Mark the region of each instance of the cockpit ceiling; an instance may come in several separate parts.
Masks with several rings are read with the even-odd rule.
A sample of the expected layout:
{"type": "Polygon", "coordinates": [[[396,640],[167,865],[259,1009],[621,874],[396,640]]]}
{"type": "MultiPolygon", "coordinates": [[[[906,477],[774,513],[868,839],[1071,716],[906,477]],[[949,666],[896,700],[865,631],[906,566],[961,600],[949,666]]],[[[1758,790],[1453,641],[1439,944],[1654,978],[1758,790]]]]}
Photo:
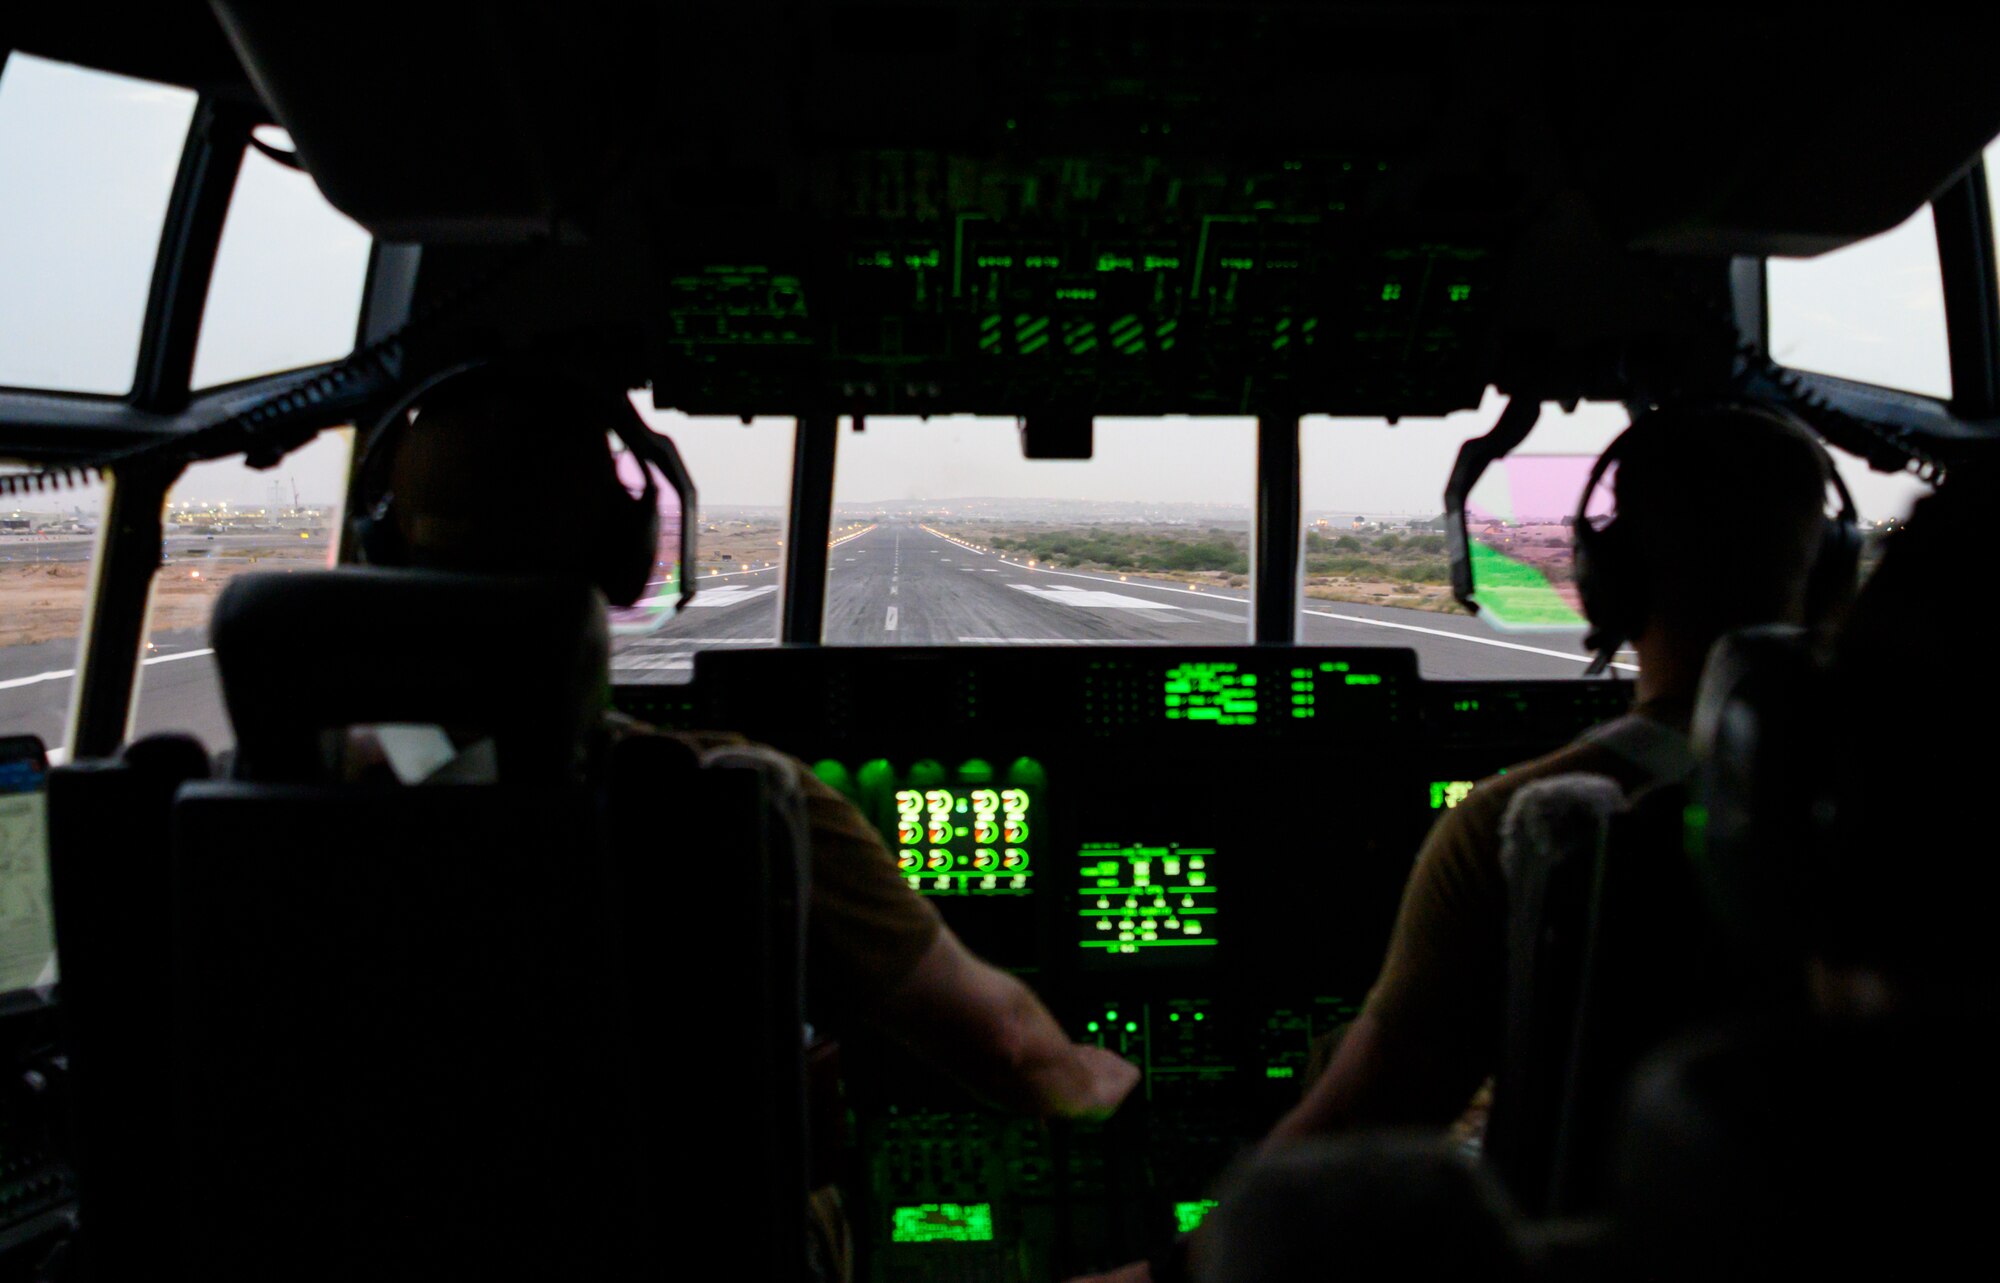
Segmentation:
{"type": "Polygon", "coordinates": [[[436,8],[373,0],[277,4],[219,0],[214,6],[242,62],[228,60],[208,6],[180,3],[121,10],[115,21],[66,6],[35,6],[14,22],[17,44],[42,53],[226,91],[255,83],[333,201],[386,239],[429,240],[496,234],[583,205],[608,169],[644,164],[668,207],[800,208],[827,158],[849,150],[911,149],[981,155],[1015,142],[1045,153],[1148,155],[1164,166],[1311,147],[1397,156],[1410,176],[1398,197],[1414,215],[1503,217],[1555,189],[1583,191],[1604,226],[1628,241],[1702,253],[1813,253],[1895,225],[2000,129],[2000,79],[1990,74],[1996,17],[1896,7],[1867,18],[1801,20],[1780,6],[1336,4],[871,2],[743,0],[726,5],[500,3],[436,8]]]}
{"type": "Polygon", "coordinates": [[[554,231],[559,267],[485,307],[482,319],[508,339],[606,320],[644,333],[646,374],[687,410],[1028,411],[1043,406],[1110,413],[1221,412],[1271,405],[1340,412],[1437,412],[1473,403],[1488,382],[1565,395],[1618,395],[1644,366],[1713,371],[1727,255],[1816,254],[1894,226],[1953,179],[2000,128],[2000,81],[1988,68],[2000,17],[1929,16],[1905,7],[1862,23],[1696,8],[1205,3],[864,3],[740,0],[724,5],[491,4],[454,12],[380,0],[276,4],[216,0],[212,13],[183,9],[152,45],[40,15],[26,47],[183,79],[242,96],[214,54],[217,19],[237,64],[332,202],[383,239],[431,245],[423,293],[485,271],[487,247],[554,231]]]}

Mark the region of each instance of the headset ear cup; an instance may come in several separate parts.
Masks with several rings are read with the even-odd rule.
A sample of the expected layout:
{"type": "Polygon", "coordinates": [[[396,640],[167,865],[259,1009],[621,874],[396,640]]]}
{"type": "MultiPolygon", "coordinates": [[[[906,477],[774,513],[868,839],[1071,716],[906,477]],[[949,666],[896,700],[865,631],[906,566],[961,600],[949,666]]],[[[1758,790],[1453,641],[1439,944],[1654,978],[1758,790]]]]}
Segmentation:
{"type": "Polygon", "coordinates": [[[1857,587],[1862,535],[1854,522],[1840,518],[1828,518],[1824,526],[1819,548],[1808,576],[1805,603],[1807,622],[1818,624],[1835,617],[1846,605],[1857,587]]]}
{"type": "Polygon", "coordinates": [[[604,514],[604,546],[599,550],[597,582],[608,602],[616,606],[632,605],[642,597],[651,577],[657,553],[660,527],[657,496],[650,485],[639,497],[622,495],[604,514]]]}
{"type": "Polygon", "coordinates": [[[364,563],[377,566],[400,566],[407,563],[406,550],[392,510],[391,497],[385,496],[374,505],[373,509],[356,518],[354,525],[355,542],[364,563]]]}
{"type": "Polygon", "coordinates": [[[1573,534],[1573,573],[1583,610],[1592,628],[1584,643],[1591,650],[1611,649],[1635,637],[1644,623],[1638,557],[1620,521],[1615,519],[1599,530],[1580,521],[1573,534]]]}

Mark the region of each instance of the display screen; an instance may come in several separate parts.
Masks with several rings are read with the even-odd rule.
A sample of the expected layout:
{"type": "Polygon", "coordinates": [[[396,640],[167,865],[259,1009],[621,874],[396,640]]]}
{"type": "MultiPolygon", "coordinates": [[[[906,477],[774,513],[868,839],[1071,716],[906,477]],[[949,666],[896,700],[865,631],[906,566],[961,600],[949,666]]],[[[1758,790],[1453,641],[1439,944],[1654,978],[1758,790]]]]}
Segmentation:
{"type": "Polygon", "coordinates": [[[30,737],[0,738],[0,995],[55,983],[56,963],[46,835],[46,763],[40,742],[30,737]]]}
{"type": "Polygon", "coordinates": [[[987,1203],[924,1203],[893,1207],[891,1241],[897,1243],[989,1242],[994,1238],[992,1206],[987,1203]]]}
{"type": "Polygon", "coordinates": [[[843,762],[828,760],[815,764],[814,771],[826,783],[850,798],[880,830],[910,888],[931,896],[1026,896],[1034,886],[1046,774],[1035,760],[1020,757],[1003,769],[976,757],[950,769],[936,760],[918,760],[901,769],[886,759],[869,760],[850,772],[843,762]]]}
{"type": "Polygon", "coordinates": [[[1196,952],[1216,947],[1217,886],[1213,883],[1215,848],[1191,846],[1084,843],[1078,856],[1077,913],[1081,930],[1080,946],[1092,956],[1109,957],[1182,951],[1196,952]]]}

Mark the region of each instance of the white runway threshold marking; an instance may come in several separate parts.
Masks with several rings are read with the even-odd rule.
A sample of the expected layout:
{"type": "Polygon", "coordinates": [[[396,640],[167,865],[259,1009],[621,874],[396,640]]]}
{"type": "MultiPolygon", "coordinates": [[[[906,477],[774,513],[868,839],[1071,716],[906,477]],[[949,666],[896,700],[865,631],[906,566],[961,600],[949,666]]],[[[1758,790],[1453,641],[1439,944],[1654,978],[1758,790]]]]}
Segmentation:
{"type": "Polygon", "coordinates": [[[1178,606],[1110,592],[1089,590],[1060,585],[1045,587],[1023,584],[1008,584],[1010,588],[1027,593],[1042,599],[1081,609],[1141,609],[1167,611],[1180,611],[1178,606]]]}
{"type": "Polygon", "coordinates": [[[884,627],[886,631],[896,631],[898,626],[898,607],[890,606],[887,610],[884,627]]]}
{"type": "MultiPolygon", "coordinates": [[[[689,609],[703,608],[714,609],[728,608],[777,591],[775,583],[753,587],[739,584],[730,584],[711,589],[701,590],[689,604],[689,609]]],[[[674,598],[661,598],[662,602],[670,603],[674,598]]]]}

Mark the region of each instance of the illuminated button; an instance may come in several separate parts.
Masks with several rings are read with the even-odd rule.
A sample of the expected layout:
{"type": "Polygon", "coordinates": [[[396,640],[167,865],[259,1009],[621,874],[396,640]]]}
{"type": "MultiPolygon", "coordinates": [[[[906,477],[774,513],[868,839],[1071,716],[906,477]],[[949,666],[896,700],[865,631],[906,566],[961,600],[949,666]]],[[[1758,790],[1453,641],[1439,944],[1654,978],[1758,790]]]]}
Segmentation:
{"type": "Polygon", "coordinates": [[[1205,859],[1200,856],[1193,856],[1188,861],[1188,867],[1192,870],[1201,870],[1206,868],[1205,859]]]}
{"type": "Polygon", "coordinates": [[[1124,907],[1129,910],[1137,908],[1138,903],[1136,897],[1130,897],[1128,896],[1124,903],[1124,907]]]}
{"type": "Polygon", "coordinates": [[[1121,941],[1130,941],[1135,939],[1135,933],[1129,930],[1121,930],[1118,934],[1117,938],[1121,941]]]}
{"type": "Polygon", "coordinates": [[[1205,885],[1205,874],[1193,873],[1188,876],[1188,884],[1192,887],[1199,887],[1205,885]]]}
{"type": "Polygon", "coordinates": [[[1096,907],[1100,909],[1108,909],[1110,906],[1108,898],[1104,897],[1099,897],[1096,902],[1096,907]]]}
{"type": "Polygon", "coordinates": [[[1182,901],[1182,908],[1193,908],[1195,903],[1191,895],[1184,895],[1182,901]]]}
{"type": "Polygon", "coordinates": [[[1178,930],[1180,926],[1178,919],[1169,916],[1164,925],[1170,930],[1178,930]]]}
{"type": "Polygon", "coordinates": [[[1111,924],[1109,918],[1099,918],[1096,923],[1097,929],[1107,932],[1111,930],[1111,924]]]}
{"type": "Polygon", "coordinates": [[[1201,934],[1201,925],[1199,921],[1189,921],[1184,924],[1183,930],[1186,934],[1193,935],[1201,934]]]}
{"type": "Polygon", "coordinates": [[[1129,917],[1121,920],[1118,924],[1121,930],[1130,930],[1134,929],[1134,922],[1129,917]]]}
{"type": "Polygon", "coordinates": [[[1172,859],[1168,859],[1163,862],[1163,871],[1166,876],[1175,876],[1179,874],[1180,870],[1180,861],[1172,859]]]}

